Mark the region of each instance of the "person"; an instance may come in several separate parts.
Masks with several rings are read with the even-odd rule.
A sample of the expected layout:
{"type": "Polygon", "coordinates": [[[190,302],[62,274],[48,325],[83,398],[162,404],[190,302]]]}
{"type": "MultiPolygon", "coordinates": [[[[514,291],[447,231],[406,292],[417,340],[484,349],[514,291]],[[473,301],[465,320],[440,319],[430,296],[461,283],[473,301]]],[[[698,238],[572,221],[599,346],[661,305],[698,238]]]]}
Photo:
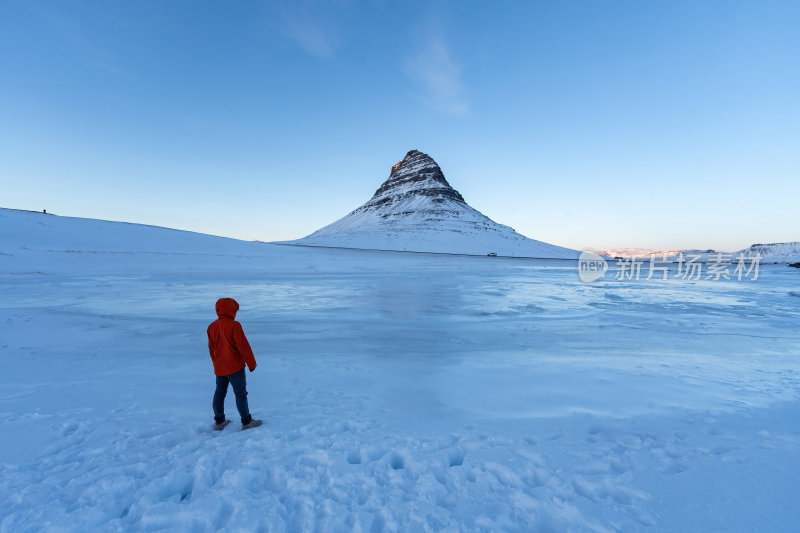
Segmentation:
{"type": "Polygon", "coordinates": [[[221,298],[216,303],[216,313],[218,317],[207,329],[209,350],[216,377],[216,388],[212,403],[215,423],[214,430],[222,430],[231,421],[226,419],[224,411],[224,403],[229,383],[232,387],[235,395],[237,408],[241,418],[242,430],[253,428],[261,425],[262,421],[253,419],[250,413],[247,398],[245,366],[252,372],[256,369],[257,364],[251,348],[241,325],[235,318],[240,306],[233,298],[221,298]]]}

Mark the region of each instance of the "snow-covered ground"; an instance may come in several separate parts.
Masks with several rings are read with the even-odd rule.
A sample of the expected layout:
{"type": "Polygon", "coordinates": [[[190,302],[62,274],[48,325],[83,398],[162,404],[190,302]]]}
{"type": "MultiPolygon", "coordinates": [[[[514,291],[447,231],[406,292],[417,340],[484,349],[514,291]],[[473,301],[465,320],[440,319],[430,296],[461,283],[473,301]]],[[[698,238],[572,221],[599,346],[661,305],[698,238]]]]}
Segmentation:
{"type": "Polygon", "coordinates": [[[0,532],[41,531],[670,531],[796,531],[800,516],[796,495],[800,487],[800,271],[781,265],[763,266],[757,281],[603,281],[581,284],[574,263],[306,248],[242,242],[162,229],[0,210],[0,358],[0,532]],[[235,297],[241,305],[239,316],[260,364],[248,380],[251,409],[266,425],[240,433],[231,393],[226,407],[234,423],[220,433],[211,432],[213,377],[204,334],[217,297],[235,297]]]}

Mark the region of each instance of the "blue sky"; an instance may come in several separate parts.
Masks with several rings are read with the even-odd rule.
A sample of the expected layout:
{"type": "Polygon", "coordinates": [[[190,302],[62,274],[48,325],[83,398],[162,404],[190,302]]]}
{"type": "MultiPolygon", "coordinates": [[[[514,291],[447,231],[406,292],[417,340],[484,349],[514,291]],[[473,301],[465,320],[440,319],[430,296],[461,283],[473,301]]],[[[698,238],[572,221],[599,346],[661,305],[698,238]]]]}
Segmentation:
{"type": "Polygon", "coordinates": [[[367,201],[408,149],[420,149],[436,159],[448,179],[474,208],[530,237],[570,247],[741,248],[753,243],[800,240],[800,31],[800,2],[377,2],[33,2],[0,3],[0,206],[53,211],[59,214],[147,223],[247,239],[274,240],[302,237],[367,201]]]}

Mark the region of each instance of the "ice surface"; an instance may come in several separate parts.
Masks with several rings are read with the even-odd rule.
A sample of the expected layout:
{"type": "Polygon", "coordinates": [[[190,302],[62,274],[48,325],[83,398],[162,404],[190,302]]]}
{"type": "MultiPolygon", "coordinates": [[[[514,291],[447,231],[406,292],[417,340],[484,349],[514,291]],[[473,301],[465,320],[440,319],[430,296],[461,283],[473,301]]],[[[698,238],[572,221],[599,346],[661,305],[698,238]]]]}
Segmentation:
{"type": "Polygon", "coordinates": [[[797,397],[800,367],[799,270],[777,265],[765,265],[757,282],[607,281],[581,284],[574,263],[293,247],[241,242],[163,229],[0,210],[0,358],[0,531],[312,531],[795,531],[800,517],[795,495],[800,487],[800,404],[797,397]],[[220,433],[211,431],[213,377],[204,334],[217,297],[235,297],[241,305],[239,315],[260,365],[247,379],[251,409],[266,425],[240,433],[231,394],[226,408],[234,423],[220,433]]]}

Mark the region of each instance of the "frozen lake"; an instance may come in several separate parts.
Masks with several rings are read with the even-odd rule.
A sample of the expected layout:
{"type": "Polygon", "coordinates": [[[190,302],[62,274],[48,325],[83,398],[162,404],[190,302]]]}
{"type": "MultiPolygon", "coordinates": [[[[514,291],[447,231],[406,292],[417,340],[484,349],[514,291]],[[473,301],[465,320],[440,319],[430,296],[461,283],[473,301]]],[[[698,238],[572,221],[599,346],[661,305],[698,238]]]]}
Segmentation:
{"type": "Polygon", "coordinates": [[[799,488],[800,270],[765,264],[757,281],[613,280],[582,284],[574,263],[300,248],[175,235],[128,228],[126,237],[87,238],[101,233],[91,226],[67,244],[46,240],[22,219],[0,241],[0,353],[5,371],[0,379],[0,531],[254,530],[455,531],[794,531],[800,518],[794,495],[799,488]],[[204,335],[217,297],[233,297],[242,305],[238,315],[260,365],[247,379],[251,409],[266,425],[250,432],[239,432],[231,393],[226,407],[233,424],[220,434],[210,431],[213,375],[204,335]]]}

